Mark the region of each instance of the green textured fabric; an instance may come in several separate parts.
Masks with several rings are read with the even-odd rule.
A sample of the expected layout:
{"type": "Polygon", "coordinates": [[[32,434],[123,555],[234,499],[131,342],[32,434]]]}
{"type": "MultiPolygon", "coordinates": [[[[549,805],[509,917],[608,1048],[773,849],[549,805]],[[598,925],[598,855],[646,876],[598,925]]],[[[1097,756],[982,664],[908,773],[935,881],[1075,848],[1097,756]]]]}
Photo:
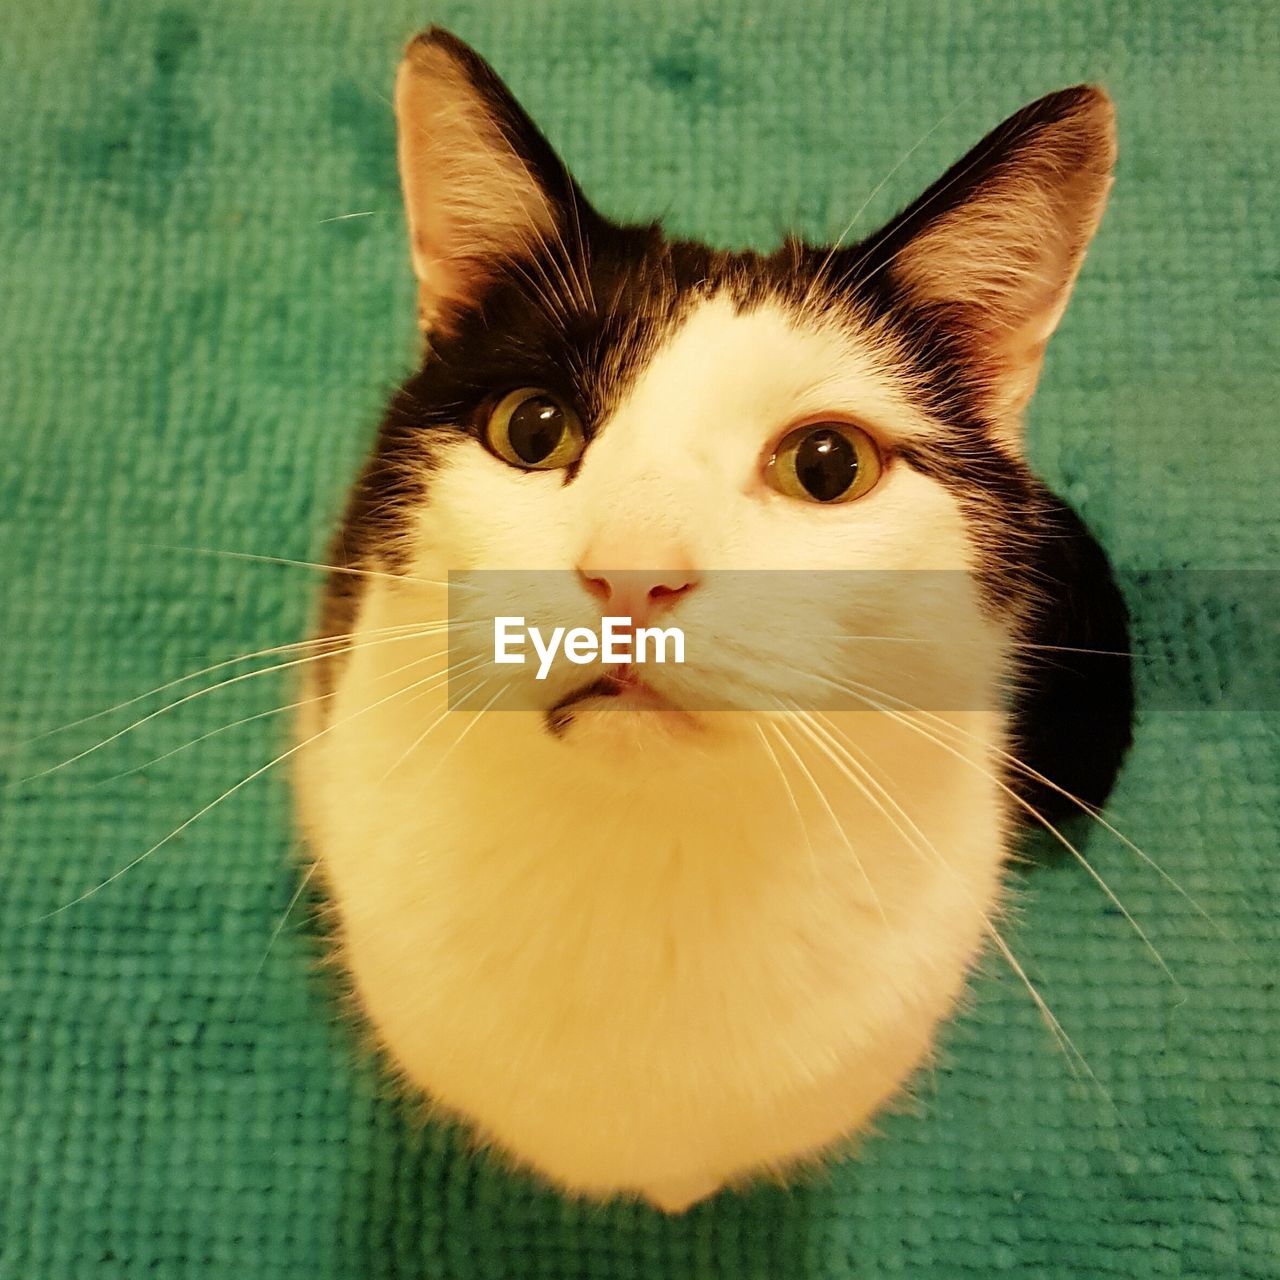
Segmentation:
{"type": "MultiPolygon", "coordinates": [[[[163,703],[162,697],[32,743],[28,738],[219,660],[301,638],[317,579],[310,571],[156,547],[216,548],[303,559],[317,554],[388,390],[413,359],[412,293],[398,205],[388,93],[400,41],[429,18],[450,25],[495,62],[607,212],[666,215],[672,228],[723,242],[771,244],[787,226],[829,237],[915,143],[858,221],[869,230],[1024,100],[1087,77],[1108,83],[1118,102],[1122,152],[1112,204],[1050,358],[1030,423],[1033,457],[1126,567],[1278,568],[1277,131],[1280,30],[1271,1],[1003,4],[999,0],[590,3],[358,3],[354,0],[65,0],[6,3],[0,45],[0,382],[1,770],[11,780],[48,767],[163,703]]],[[[990,959],[910,1109],[886,1118],[861,1155],[805,1188],[723,1195],[675,1220],[631,1204],[588,1210],[468,1152],[462,1135],[415,1122],[339,1017],[333,985],[314,973],[320,938],[292,866],[287,787],[278,769],[250,782],[88,898],[75,903],[283,748],[282,716],[259,717],[151,764],[153,757],[289,700],[283,673],[243,680],[156,718],[85,759],[0,797],[0,1277],[115,1277],[520,1279],[1280,1276],[1280,1040],[1274,986],[1278,933],[1276,710],[1147,711],[1110,816],[1206,909],[1212,924],[1126,846],[1095,831],[1088,854],[1164,956],[1176,988],[1098,886],[1070,860],[1022,876],[1011,943],[1096,1077],[1075,1078],[1009,967],[990,959]]],[[[1138,613],[1144,649],[1210,673],[1215,651],[1172,615],[1138,613]]]]}

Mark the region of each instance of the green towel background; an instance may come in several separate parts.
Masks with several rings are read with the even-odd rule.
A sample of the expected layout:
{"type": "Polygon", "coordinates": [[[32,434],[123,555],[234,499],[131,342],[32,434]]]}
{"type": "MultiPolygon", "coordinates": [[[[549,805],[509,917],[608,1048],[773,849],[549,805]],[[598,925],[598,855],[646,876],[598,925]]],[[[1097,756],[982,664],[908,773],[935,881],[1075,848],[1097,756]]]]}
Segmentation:
{"type": "MultiPolygon", "coordinates": [[[[449,25],[495,62],[606,212],[666,216],[672,228],[722,242],[772,244],[788,226],[831,236],[914,143],[854,231],[880,222],[1004,116],[1040,93],[1087,78],[1106,82],[1118,102],[1122,156],[1110,209],[1050,358],[1029,423],[1033,457],[1126,568],[1280,568],[1277,190],[1280,27],[1270,1],[1146,3],[859,0],[622,3],[194,0],[7,0],[0,28],[0,770],[11,781],[52,765],[161,704],[158,698],[32,744],[30,737],[222,659],[301,638],[318,574],[158,546],[316,557],[387,393],[414,357],[413,294],[398,202],[389,96],[400,43],[429,19],[449,25]]],[[[291,699],[283,675],[265,675],[196,699],[63,770],[0,795],[0,1277],[17,1280],[127,1277],[565,1279],[1280,1276],[1280,1063],[1277,707],[1148,708],[1109,816],[1202,905],[1214,925],[1115,838],[1090,835],[1088,855],[1164,955],[1176,988],[1098,887],[1071,860],[1019,875],[1012,945],[1097,1078],[1074,1078],[1021,984],[993,957],[909,1110],[886,1118],[861,1155],[805,1188],[723,1195],[674,1221],[633,1204],[588,1210],[468,1152],[459,1134],[416,1123],[336,1014],[334,984],[314,974],[320,932],[292,865],[287,785],[279,769],[248,784],[93,896],[40,920],[114,874],[284,747],[284,716],[256,718],[151,765],[152,757],[291,699]]],[[[1213,685],[1222,627],[1138,603],[1141,648],[1213,685]]]]}

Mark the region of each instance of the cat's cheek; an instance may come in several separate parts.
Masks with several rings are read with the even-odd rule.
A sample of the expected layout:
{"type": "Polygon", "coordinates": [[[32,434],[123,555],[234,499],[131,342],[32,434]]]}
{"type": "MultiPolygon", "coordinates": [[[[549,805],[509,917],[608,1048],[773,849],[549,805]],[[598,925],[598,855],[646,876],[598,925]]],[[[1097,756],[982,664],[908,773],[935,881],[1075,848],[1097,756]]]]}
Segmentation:
{"type": "Polygon", "coordinates": [[[413,515],[414,539],[419,559],[444,564],[452,570],[568,568],[572,562],[575,497],[559,472],[523,473],[495,458],[473,439],[455,443],[440,457],[424,485],[425,497],[413,515]]]}
{"type": "Polygon", "coordinates": [[[728,567],[747,569],[786,569],[796,571],[863,571],[888,572],[922,570],[971,573],[976,569],[975,539],[979,534],[957,498],[937,481],[899,463],[886,472],[880,483],[861,500],[826,506],[773,493],[744,500],[731,530],[727,548],[733,558],[728,567]]]}

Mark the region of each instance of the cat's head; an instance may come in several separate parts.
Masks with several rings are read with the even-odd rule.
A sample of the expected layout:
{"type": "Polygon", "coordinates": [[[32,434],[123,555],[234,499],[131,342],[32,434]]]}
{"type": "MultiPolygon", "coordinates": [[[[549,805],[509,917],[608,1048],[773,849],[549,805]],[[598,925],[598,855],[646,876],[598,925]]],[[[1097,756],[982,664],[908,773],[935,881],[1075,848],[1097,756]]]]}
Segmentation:
{"type": "MultiPolygon", "coordinates": [[[[1045,493],[1022,461],[1022,415],[1105,203],[1114,158],[1113,109],[1102,90],[1083,85],[1046,96],[1009,118],[880,231],[854,245],[814,246],[790,240],[772,254],[722,251],[665,236],[657,225],[618,225],[596,212],[544,138],[487,64],[453,36],[434,28],[409,44],[396,83],[399,158],[425,344],[424,364],[393,401],[355,507],[355,535],[392,569],[428,580],[456,570],[557,571],[515,611],[547,624],[590,625],[605,611],[682,625],[693,648],[700,628],[723,627],[733,571],[787,570],[792,576],[750,631],[690,668],[660,672],[649,682],[676,705],[764,682],[786,695],[787,667],[805,665],[769,631],[768,618],[791,608],[815,641],[807,661],[842,669],[840,637],[972,628],[992,639],[991,666],[1028,606],[1034,583],[1020,572],[1045,493]],[[919,599],[887,600],[854,570],[893,573],[933,569],[959,575],[967,589],[938,619],[922,618],[919,599]]],[[[611,689],[606,666],[561,667],[543,691],[548,727],[558,732],[611,689]]]]}

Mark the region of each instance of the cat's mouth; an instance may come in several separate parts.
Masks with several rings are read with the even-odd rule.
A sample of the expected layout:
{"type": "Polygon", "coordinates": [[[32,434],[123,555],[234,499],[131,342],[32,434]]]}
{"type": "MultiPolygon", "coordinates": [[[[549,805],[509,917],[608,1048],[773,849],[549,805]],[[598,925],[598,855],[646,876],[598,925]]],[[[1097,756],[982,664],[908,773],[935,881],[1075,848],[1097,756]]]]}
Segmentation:
{"type": "Polygon", "coordinates": [[[546,723],[552,734],[562,735],[578,713],[589,708],[668,712],[694,723],[690,715],[644,680],[631,664],[622,664],[611,668],[603,675],[592,680],[563,697],[545,713],[546,723]]]}

